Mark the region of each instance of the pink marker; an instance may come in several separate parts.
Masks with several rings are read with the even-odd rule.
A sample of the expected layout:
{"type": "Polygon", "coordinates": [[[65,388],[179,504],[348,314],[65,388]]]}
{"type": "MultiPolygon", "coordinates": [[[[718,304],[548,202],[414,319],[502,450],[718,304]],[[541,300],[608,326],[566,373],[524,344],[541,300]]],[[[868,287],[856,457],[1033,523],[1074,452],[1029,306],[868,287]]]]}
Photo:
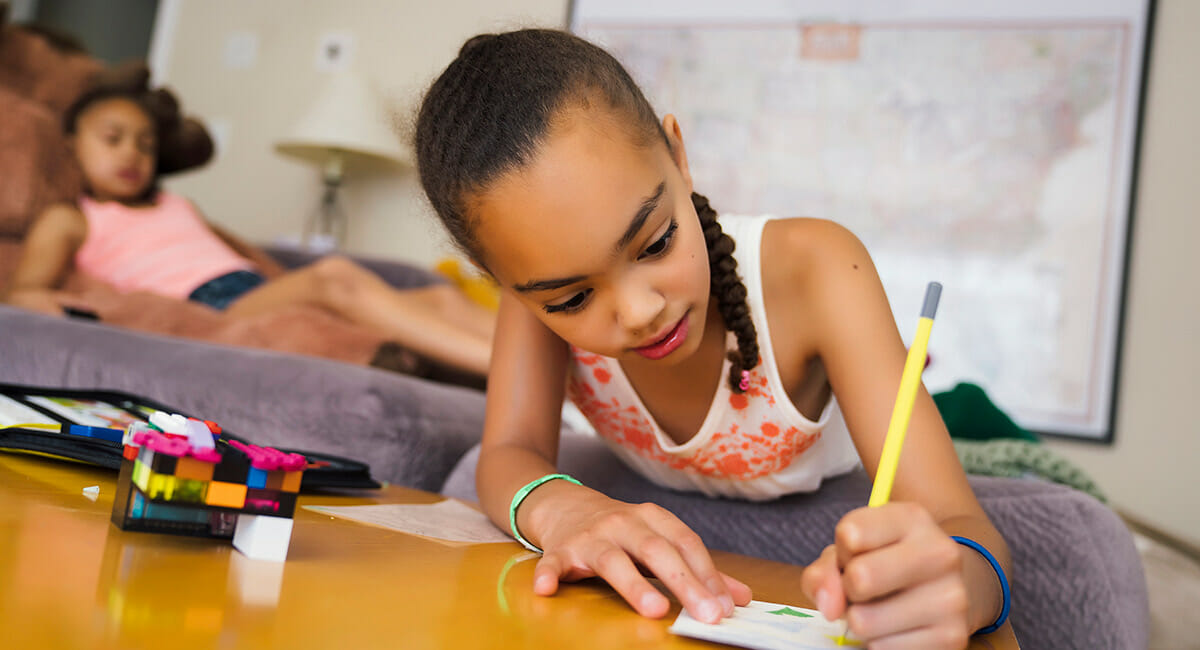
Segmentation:
{"type": "Polygon", "coordinates": [[[215,449],[199,449],[191,448],[190,455],[200,461],[211,463],[218,463],[221,459],[221,454],[215,449]]]}
{"type": "Polygon", "coordinates": [[[284,462],[281,464],[281,468],[286,471],[295,471],[304,469],[307,462],[306,458],[303,455],[295,453],[290,453],[286,455],[284,462]]]}

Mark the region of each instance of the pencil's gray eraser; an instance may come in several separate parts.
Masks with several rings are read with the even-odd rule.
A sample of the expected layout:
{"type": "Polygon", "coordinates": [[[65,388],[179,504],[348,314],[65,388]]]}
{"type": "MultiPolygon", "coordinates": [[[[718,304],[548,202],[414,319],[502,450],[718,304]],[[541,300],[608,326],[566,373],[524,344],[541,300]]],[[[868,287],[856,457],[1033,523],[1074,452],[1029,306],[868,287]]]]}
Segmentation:
{"type": "Polygon", "coordinates": [[[923,307],[921,313],[921,317],[933,319],[939,302],[942,285],[937,282],[930,282],[927,287],[923,307]]]}

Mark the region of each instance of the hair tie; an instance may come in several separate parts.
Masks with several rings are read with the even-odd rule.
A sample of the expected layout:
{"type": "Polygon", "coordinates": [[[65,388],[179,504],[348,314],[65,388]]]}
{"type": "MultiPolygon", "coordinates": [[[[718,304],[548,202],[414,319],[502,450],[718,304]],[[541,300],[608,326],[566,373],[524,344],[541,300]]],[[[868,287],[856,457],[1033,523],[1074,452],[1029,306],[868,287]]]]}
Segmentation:
{"type": "Polygon", "coordinates": [[[742,370],[741,373],[741,378],[739,384],[739,388],[743,391],[747,391],[750,387],[750,372],[747,370],[742,370]]]}

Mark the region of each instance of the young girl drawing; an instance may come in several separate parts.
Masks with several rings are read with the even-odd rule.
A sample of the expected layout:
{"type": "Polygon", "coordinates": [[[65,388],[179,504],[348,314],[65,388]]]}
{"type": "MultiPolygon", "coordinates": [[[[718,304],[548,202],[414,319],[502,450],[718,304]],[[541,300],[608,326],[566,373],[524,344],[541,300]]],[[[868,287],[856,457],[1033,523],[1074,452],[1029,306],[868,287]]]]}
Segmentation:
{"type": "MultiPolygon", "coordinates": [[[[420,180],[437,212],[461,248],[503,287],[489,380],[485,430],[476,481],[482,505],[492,520],[544,553],[533,574],[536,594],[552,595],[560,582],[599,575],[644,616],[663,617],[670,603],[641,572],[655,575],[699,619],[715,623],[752,597],[747,586],[717,571],[699,537],[657,505],[620,503],[554,472],[561,402],[568,393],[618,455],[647,478],[668,487],[753,500],[817,489],[822,479],[861,463],[875,473],[906,352],[870,257],[854,236],[831,221],[718,217],[705,198],[694,192],[680,123],[670,114],[660,120],[620,64],[600,48],[561,31],[527,30],[472,38],[427,92],[416,123],[420,180]]],[[[1008,549],[974,497],[930,395],[920,391],[890,506],[852,511],[837,525],[835,540],[805,572],[800,587],[831,620],[846,615],[851,631],[877,648],[931,648],[964,646],[969,634],[997,622],[1005,598],[998,575],[983,553],[950,536],[972,539],[1009,570],[1008,549]]]]}
{"type": "Polygon", "coordinates": [[[161,128],[146,91],[103,86],[84,95],[66,112],[64,126],[85,180],[86,192],[75,205],[54,205],[39,216],[28,235],[6,299],[9,303],[60,316],[73,299],[57,290],[72,265],[124,291],[141,290],[198,302],[234,315],[252,315],[290,305],[311,304],[389,337],[388,349],[405,348],[419,356],[442,363],[461,373],[486,374],[493,316],[447,285],[398,291],[355,263],[335,255],[289,273],[260,249],[207,222],[187,199],[158,189],[156,165],[161,128]]]}

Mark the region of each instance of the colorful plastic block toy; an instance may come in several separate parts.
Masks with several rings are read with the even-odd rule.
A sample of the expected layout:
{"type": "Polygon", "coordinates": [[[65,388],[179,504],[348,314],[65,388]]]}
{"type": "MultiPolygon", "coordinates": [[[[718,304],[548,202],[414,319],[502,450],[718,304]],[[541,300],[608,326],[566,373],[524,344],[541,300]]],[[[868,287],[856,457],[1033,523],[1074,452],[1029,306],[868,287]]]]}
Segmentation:
{"type": "Polygon", "coordinates": [[[295,505],[307,459],[301,455],[219,438],[220,427],[213,423],[157,412],[150,419],[150,423],[134,423],[125,431],[123,456],[112,513],[112,522],[123,530],[153,532],[232,539],[234,547],[250,558],[284,561],[289,543],[295,505]]]}

